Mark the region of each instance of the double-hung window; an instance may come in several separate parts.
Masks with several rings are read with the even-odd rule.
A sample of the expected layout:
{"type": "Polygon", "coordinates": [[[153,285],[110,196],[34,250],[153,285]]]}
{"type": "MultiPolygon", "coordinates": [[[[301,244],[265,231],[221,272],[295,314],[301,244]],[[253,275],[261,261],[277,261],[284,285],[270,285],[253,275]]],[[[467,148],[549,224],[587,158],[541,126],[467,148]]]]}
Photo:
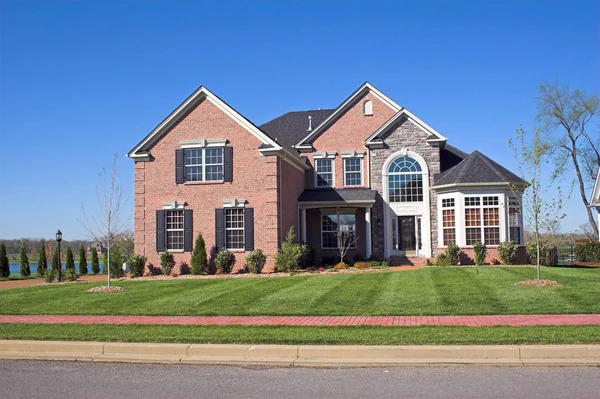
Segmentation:
{"type": "Polygon", "coordinates": [[[455,203],[455,198],[443,198],[442,201],[442,217],[443,239],[443,245],[446,246],[452,243],[456,243],[456,226],[455,203]]]}
{"type": "Polygon", "coordinates": [[[223,180],[223,148],[184,148],[184,167],[185,181],[219,181],[223,180]]]}
{"type": "Polygon", "coordinates": [[[345,186],[362,186],[362,158],[355,157],[357,158],[343,158],[344,166],[344,182],[345,186]]]}
{"type": "Polygon", "coordinates": [[[489,245],[499,245],[500,241],[500,209],[498,196],[470,196],[465,198],[465,207],[466,245],[473,245],[479,241],[489,245]]]}
{"type": "Polygon", "coordinates": [[[225,210],[225,247],[228,249],[245,249],[245,244],[244,237],[245,237],[244,214],[244,208],[229,208],[225,210]]]}
{"type": "Polygon", "coordinates": [[[165,210],[166,222],[166,250],[184,250],[184,210],[165,210]]]}
{"type": "Polygon", "coordinates": [[[349,248],[356,248],[356,215],[353,213],[330,213],[332,214],[323,213],[321,218],[322,236],[322,249],[337,249],[343,246],[349,248]]]}
{"type": "Polygon", "coordinates": [[[316,187],[329,187],[333,186],[333,175],[334,171],[333,166],[333,159],[329,158],[316,158],[315,161],[316,183],[316,187]]]}
{"type": "Polygon", "coordinates": [[[517,198],[509,197],[508,217],[509,223],[509,239],[510,241],[519,245],[521,244],[521,233],[522,229],[521,208],[520,204],[517,198]]]}

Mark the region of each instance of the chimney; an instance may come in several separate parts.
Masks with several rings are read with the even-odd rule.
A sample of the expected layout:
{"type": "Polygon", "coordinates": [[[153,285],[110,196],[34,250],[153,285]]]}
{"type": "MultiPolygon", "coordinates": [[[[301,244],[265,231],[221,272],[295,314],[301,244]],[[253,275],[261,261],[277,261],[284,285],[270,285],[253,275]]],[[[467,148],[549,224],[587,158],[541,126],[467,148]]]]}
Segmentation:
{"type": "Polygon", "coordinates": [[[308,118],[309,126],[307,131],[312,131],[312,116],[309,115],[308,118]]]}

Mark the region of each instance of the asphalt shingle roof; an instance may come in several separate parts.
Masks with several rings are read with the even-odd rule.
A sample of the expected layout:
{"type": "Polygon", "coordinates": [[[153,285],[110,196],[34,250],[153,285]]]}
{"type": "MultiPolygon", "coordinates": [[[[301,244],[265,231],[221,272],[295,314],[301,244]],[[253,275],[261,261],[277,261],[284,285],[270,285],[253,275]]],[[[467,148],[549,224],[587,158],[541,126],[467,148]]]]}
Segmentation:
{"type": "Polygon", "coordinates": [[[355,202],[359,201],[368,202],[374,202],[377,191],[363,188],[349,188],[347,189],[307,189],[302,192],[298,199],[299,202],[355,202]]]}
{"type": "Polygon", "coordinates": [[[453,167],[457,165],[470,155],[462,151],[453,146],[446,144],[440,152],[440,165],[442,173],[453,167]]]}
{"type": "Polygon", "coordinates": [[[474,151],[457,165],[436,176],[434,187],[452,184],[477,183],[506,183],[525,184],[525,182],[519,177],[494,161],[484,155],[478,151],[474,151]]]}
{"type": "Polygon", "coordinates": [[[312,130],[318,126],[330,115],[334,112],[334,109],[328,109],[324,110],[316,110],[289,112],[258,127],[279,144],[285,147],[290,148],[309,134],[308,127],[309,127],[308,116],[311,116],[312,122],[312,130]]]}

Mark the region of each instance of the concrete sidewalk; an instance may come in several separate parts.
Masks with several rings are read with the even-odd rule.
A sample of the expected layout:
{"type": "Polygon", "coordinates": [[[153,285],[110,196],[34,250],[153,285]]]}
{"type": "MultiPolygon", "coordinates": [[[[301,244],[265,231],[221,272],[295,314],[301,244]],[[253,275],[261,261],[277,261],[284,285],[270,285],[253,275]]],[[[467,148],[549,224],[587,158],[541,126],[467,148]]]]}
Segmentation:
{"type": "Polygon", "coordinates": [[[147,363],[253,365],[334,367],[460,365],[529,366],[600,366],[600,345],[513,345],[433,346],[324,346],[302,345],[239,345],[119,343],[52,341],[22,341],[0,340],[0,358],[7,359],[52,360],[147,363]]]}
{"type": "Polygon", "coordinates": [[[557,314],[555,315],[482,315],[450,316],[148,316],[52,315],[0,315],[0,323],[81,324],[181,325],[236,325],[259,326],[272,325],[295,326],[358,326],[362,325],[381,326],[467,326],[475,327],[488,326],[546,326],[569,325],[600,325],[600,314],[557,314]]]}

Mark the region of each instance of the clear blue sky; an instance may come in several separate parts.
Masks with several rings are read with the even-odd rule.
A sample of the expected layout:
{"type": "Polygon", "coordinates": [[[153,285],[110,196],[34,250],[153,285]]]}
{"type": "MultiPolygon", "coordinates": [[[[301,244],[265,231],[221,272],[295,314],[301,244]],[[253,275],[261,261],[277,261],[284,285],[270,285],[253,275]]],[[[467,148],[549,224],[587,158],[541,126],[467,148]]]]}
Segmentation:
{"type": "MultiPolygon", "coordinates": [[[[132,210],[133,162],[124,155],[199,85],[205,85],[258,125],[288,111],[334,107],[362,83],[367,80],[449,138],[449,142],[468,152],[477,149],[516,172],[516,163],[507,142],[521,123],[528,129],[533,124],[537,86],[541,81],[557,81],[598,94],[599,76],[599,5],[598,1],[334,2],[270,2],[1,1],[0,16],[0,238],[51,237],[59,227],[67,240],[86,236],[78,221],[82,202],[93,212],[96,207],[95,188],[101,166],[110,164],[113,153],[118,152],[120,173],[132,210]]],[[[585,221],[584,211],[577,197],[570,203],[564,229],[573,229],[585,221]]]]}

